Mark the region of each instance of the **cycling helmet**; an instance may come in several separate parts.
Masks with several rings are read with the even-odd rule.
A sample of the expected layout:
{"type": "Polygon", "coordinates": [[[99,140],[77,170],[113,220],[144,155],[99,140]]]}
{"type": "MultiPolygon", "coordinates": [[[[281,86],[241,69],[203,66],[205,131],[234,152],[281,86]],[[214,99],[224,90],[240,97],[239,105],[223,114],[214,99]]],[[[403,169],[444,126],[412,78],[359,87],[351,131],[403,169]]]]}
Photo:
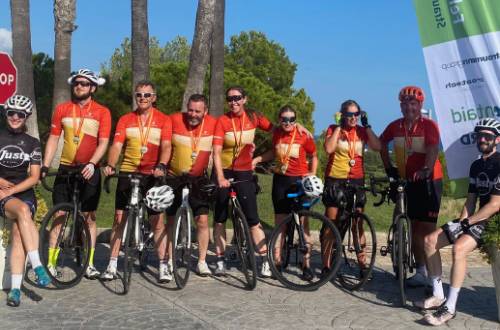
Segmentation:
{"type": "Polygon", "coordinates": [[[479,121],[476,125],[474,129],[474,132],[478,132],[482,130],[487,130],[491,132],[497,136],[500,136],[500,122],[493,118],[484,118],[479,121]]]}
{"type": "Polygon", "coordinates": [[[86,69],[79,69],[78,72],[70,76],[67,80],[68,84],[72,84],[74,79],[78,77],[83,77],[87,79],[92,83],[95,85],[100,86],[105,85],[103,84],[107,81],[103,78],[97,76],[93,71],[86,69]]]}
{"type": "Polygon", "coordinates": [[[146,194],[145,199],[145,203],[147,207],[157,212],[161,212],[167,209],[173,202],[175,196],[172,188],[166,184],[162,186],[152,187],[146,194]]]}
{"type": "Polygon", "coordinates": [[[399,94],[399,101],[401,102],[408,99],[415,99],[420,102],[424,101],[425,97],[424,93],[422,89],[416,86],[407,86],[402,88],[399,94]]]}
{"type": "Polygon", "coordinates": [[[318,197],[323,193],[324,187],[322,182],[321,179],[314,175],[309,175],[311,176],[307,176],[302,179],[302,184],[305,195],[309,197],[318,197]]]}
{"type": "Polygon", "coordinates": [[[10,110],[14,110],[23,112],[27,114],[28,116],[32,114],[33,104],[30,98],[22,95],[14,95],[7,100],[4,106],[5,110],[6,111],[10,109],[10,110]]]}

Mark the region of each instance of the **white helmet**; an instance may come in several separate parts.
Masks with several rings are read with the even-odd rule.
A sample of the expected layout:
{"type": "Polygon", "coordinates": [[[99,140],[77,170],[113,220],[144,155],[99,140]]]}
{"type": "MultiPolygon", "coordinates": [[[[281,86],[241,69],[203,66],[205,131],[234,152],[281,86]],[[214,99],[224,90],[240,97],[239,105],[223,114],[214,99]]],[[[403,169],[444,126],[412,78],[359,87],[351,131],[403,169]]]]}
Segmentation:
{"type": "Polygon", "coordinates": [[[78,77],[83,77],[87,79],[92,83],[98,86],[101,86],[105,84],[106,80],[102,77],[98,77],[93,71],[86,69],[79,69],[78,72],[70,76],[67,80],[68,84],[72,84],[74,79],[78,77]]]}
{"type": "Polygon", "coordinates": [[[33,104],[30,98],[22,95],[14,95],[7,100],[4,106],[5,110],[15,110],[23,112],[27,114],[28,116],[32,114],[33,104]]]}
{"type": "Polygon", "coordinates": [[[157,212],[161,212],[165,210],[173,203],[175,195],[173,189],[167,185],[152,187],[146,194],[145,199],[145,203],[147,207],[157,212]]]}
{"type": "Polygon", "coordinates": [[[491,132],[497,136],[500,136],[500,122],[493,118],[484,118],[479,121],[476,125],[474,130],[477,134],[480,130],[487,130],[491,132]]]}
{"type": "Polygon", "coordinates": [[[309,197],[318,197],[323,193],[324,187],[324,186],[321,179],[314,175],[309,175],[311,176],[307,176],[302,179],[302,184],[305,195],[309,197]]]}

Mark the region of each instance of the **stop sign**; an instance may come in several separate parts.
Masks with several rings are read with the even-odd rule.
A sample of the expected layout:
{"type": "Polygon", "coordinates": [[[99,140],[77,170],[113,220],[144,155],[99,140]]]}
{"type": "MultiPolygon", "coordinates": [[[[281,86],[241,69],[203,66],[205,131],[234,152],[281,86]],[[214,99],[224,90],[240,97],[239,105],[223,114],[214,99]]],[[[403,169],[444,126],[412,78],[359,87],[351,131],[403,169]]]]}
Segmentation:
{"type": "Polygon", "coordinates": [[[17,85],[17,69],[9,54],[0,51],[0,105],[3,105],[7,100],[9,98],[16,93],[17,85]]]}

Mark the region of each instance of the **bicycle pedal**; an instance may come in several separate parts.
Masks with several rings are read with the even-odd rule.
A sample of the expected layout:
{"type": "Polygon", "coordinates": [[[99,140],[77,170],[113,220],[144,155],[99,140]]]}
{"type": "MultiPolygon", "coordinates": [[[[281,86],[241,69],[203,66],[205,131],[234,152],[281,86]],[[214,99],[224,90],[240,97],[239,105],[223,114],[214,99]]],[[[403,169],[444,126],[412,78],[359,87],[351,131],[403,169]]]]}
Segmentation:
{"type": "Polygon", "coordinates": [[[382,246],[380,249],[380,254],[383,256],[387,256],[388,252],[388,250],[386,246],[382,246]]]}

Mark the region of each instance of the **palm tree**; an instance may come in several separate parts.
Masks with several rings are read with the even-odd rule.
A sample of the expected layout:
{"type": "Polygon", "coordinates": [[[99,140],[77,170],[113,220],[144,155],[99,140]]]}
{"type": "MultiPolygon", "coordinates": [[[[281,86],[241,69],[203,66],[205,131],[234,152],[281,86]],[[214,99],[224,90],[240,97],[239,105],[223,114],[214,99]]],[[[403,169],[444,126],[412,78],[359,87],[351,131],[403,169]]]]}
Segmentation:
{"type": "Polygon", "coordinates": [[[224,113],[224,102],[224,27],[225,5],[225,0],[216,0],[214,21],[213,26],[211,47],[210,70],[211,68],[210,81],[210,85],[209,89],[210,93],[210,114],[218,117],[224,113]]]}
{"type": "MultiPolygon", "coordinates": [[[[34,84],[32,58],[31,38],[30,25],[30,5],[29,0],[10,0],[12,32],[12,49],[13,59],[16,65],[18,71],[17,88],[17,93],[30,97],[35,104],[34,84]]],[[[29,118],[27,122],[28,134],[39,139],[39,132],[38,130],[36,104],[33,109],[33,113],[29,118]]]]}
{"type": "Polygon", "coordinates": [[[182,105],[182,111],[186,111],[186,104],[190,95],[194,93],[202,93],[204,86],[204,80],[210,57],[210,48],[215,11],[215,6],[216,0],[199,0],[196,18],[195,30],[190,54],[190,58],[187,82],[182,105]]]}
{"type": "MultiPolygon", "coordinates": [[[[149,79],[149,39],[148,22],[147,7],[148,3],[147,0],[132,0],[131,4],[132,30],[131,46],[132,50],[132,93],[133,95],[136,83],[142,80],[149,79]]],[[[133,106],[135,109],[135,98],[132,97],[134,105],[133,106]]]]}

